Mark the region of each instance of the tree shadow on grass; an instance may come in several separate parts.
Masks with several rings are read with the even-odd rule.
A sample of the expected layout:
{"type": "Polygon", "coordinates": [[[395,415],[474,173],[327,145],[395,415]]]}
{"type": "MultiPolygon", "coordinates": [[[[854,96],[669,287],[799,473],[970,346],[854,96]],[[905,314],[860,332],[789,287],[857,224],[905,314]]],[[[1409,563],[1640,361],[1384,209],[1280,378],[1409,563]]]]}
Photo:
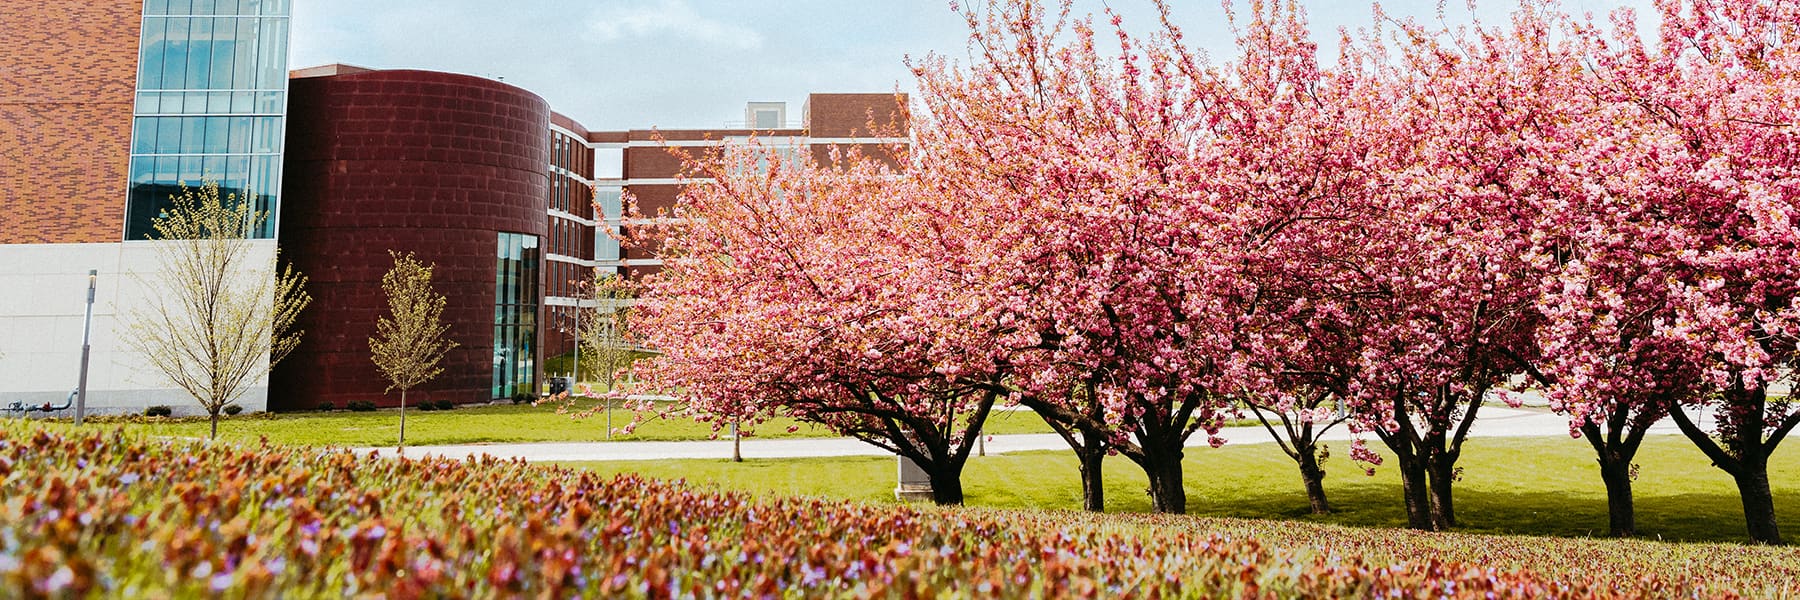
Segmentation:
{"type": "MultiPolygon", "coordinates": [[[[1333,513],[1312,515],[1296,467],[1278,454],[1244,449],[1224,462],[1191,452],[1185,475],[1189,515],[1295,521],[1366,528],[1397,528],[1406,526],[1401,487],[1392,467],[1381,468],[1373,478],[1341,464],[1324,480],[1333,513]]],[[[1459,533],[1605,538],[1609,536],[1607,504],[1599,476],[1546,477],[1540,480],[1489,472],[1485,478],[1465,478],[1455,489],[1459,533]]],[[[1691,542],[1746,542],[1747,536],[1736,489],[1713,480],[1711,473],[1687,473],[1682,478],[1705,480],[1685,487],[1704,487],[1707,491],[1665,491],[1661,480],[1641,483],[1635,498],[1640,539],[1691,542]]],[[[974,460],[964,478],[970,506],[1079,510],[1082,496],[1074,458],[1068,452],[1015,454],[974,460]]],[[[1123,459],[1109,458],[1106,464],[1107,508],[1110,513],[1149,512],[1147,482],[1138,466],[1123,459]]],[[[1789,519],[1791,531],[1800,531],[1800,490],[1776,490],[1777,516],[1789,519]]],[[[1493,468],[1472,463],[1472,473],[1493,468]]]]}

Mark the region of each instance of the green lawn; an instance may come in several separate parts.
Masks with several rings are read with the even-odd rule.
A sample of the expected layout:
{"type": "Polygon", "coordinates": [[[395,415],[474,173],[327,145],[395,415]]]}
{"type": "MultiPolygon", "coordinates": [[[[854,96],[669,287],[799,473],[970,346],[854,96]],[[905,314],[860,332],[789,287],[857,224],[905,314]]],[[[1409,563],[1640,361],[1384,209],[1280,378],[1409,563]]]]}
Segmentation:
{"type": "MultiPolygon", "coordinates": [[[[1607,526],[1605,495],[1587,442],[1560,438],[1478,438],[1470,440],[1461,463],[1465,471],[1456,493],[1458,517],[1463,532],[1560,536],[1603,536],[1607,526]]],[[[1368,477],[1341,456],[1348,452],[1334,444],[1335,457],[1328,462],[1327,493],[1338,512],[1322,517],[1310,516],[1295,465],[1272,444],[1190,449],[1185,465],[1190,515],[1294,520],[1361,527],[1400,527],[1405,524],[1397,474],[1391,466],[1378,468],[1376,477],[1368,477]]],[[[1639,528],[1645,538],[1690,541],[1742,541],[1745,537],[1739,501],[1730,478],[1712,466],[1684,437],[1663,435],[1646,440],[1638,458],[1642,471],[1635,485],[1639,528]]],[[[822,459],[751,460],[741,463],[717,460],[571,463],[603,473],[633,471],[660,478],[684,478],[693,483],[754,492],[822,496],[876,502],[894,502],[895,464],[893,458],[836,458],[822,459]]],[[[1075,461],[1069,452],[1035,452],[972,458],[963,478],[969,505],[998,508],[1079,509],[1080,490],[1075,461]]],[[[1771,473],[1779,516],[1786,520],[1790,536],[1800,536],[1800,453],[1786,451],[1772,458],[1771,473]]],[[[1149,509],[1143,472],[1124,458],[1107,460],[1108,511],[1143,512],[1149,509]]]]}
{"type": "MultiPolygon", "coordinates": [[[[560,403],[546,403],[540,406],[510,405],[467,407],[449,411],[407,410],[407,444],[430,445],[502,442],[556,442],[607,441],[607,421],[603,412],[584,419],[558,413],[560,403]]],[[[258,413],[225,418],[220,424],[221,439],[251,441],[266,436],[271,443],[294,445],[387,446],[398,441],[399,411],[383,410],[371,412],[258,413]]],[[[611,440],[700,440],[715,435],[711,425],[686,419],[648,419],[632,433],[615,432],[611,440]]],[[[157,436],[204,437],[209,433],[206,419],[186,418],[150,422],[139,418],[125,425],[131,431],[157,436]]],[[[997,411],[991,415],[987,430],[990,434],[1047,433],[1051,429],[1030,411],[997,411]]],[[[779,417],[760,425],[747,436],[765,438],[813,438],[833,436],[828,430],[779,417]],[[789,427],[797,425],[799,429],[790,433],[789,427]]],[[[631,411],[615,407],[612,417],[614,427],[622,428],[634,418],[631,411]]],[[[599,402],[589,401],[575,403],[576,409],[598,407],[599,402]]]]}

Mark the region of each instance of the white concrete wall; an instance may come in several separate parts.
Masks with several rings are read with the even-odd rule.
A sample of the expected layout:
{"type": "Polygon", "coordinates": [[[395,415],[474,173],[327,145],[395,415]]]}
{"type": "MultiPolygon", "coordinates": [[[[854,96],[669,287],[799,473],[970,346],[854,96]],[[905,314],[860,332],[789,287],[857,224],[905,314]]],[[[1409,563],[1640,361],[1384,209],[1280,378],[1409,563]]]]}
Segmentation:
{"type": "MultiPolygon", "coordinates": [[[[157,241],[99,244],[0,245],[0,416],[18,416],[2,409],[16,401],[31,405],[60,405],[78,385],[88,270],[99,270],[93,320],[87,405],[91,414],[141,413],[148,406],[167,405],[180,414],[202,414],[197,402],[170,383],[147,360],[124,343],[131,307],[146,307],[151,294],[161,293],[157,241]]],[[[249,412],[267,409],[267,378],[263,377],[237,402],[249,412]]],[[[252,264],[265,265],[276,249],[273,240],[251,240],[252,264]]],[[[242,277],[270,277],[268,272],[245,272],[242,277]]],[[[72,410],[51,414],[70,417],[72,410]]]]}

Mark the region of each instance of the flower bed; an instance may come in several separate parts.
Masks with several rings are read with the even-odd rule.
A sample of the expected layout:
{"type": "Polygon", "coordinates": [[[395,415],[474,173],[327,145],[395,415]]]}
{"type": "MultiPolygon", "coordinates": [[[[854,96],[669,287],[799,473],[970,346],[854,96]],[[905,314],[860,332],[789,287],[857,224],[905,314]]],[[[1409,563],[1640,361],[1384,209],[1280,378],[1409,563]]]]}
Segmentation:
{"type": "Polygon", "coordinates": [[[1381,564],[1341,552],[1281,549],[1255,540],[1163,525],[1145,528],[1052,513],[917,509],[795,498],[756,499],[744,494],[708,492],[632,476],[603,479],[586,472],[499,461],[377,459],[344,451],[153,440],[115,432],[74,434],[55,426],[0,423],[0,585],[21,595],[132,597],[224,593],[231,597],[481,597],[521,595],[970,597],[1305,596],[1610,597],[1686,595],[1698,589],[1685,575],[1653,573],[1631,579],[1579,580],[1428,559],[1381,564]]]}

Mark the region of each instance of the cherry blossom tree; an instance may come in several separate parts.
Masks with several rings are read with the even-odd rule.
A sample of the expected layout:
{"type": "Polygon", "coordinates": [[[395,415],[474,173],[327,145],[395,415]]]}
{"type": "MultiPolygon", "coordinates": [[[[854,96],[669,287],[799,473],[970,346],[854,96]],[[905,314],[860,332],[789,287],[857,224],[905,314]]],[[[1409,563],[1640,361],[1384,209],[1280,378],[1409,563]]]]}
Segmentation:
{"type": "Polygon", "coordinates": [[[1231,299],[1241,292],[1223,257],[1242,251],[1235,215],[1220,212],[1204,191],[1205,172],[1194,168],[1195,138],[1203,128],[1203,91],[1183,68],[1185,57],[1172,35],[1136,38],[1112,18],[1116,47],[1104,52],[1092,19],[1070,19],[1066,3],[1055,16],[1041,3],[1022,0],[964,12],[971,27],[971,61],[964,67],[937,55],[914,62],[927,112],[916,124],[921,169],[978,211],[981,250],[975,254],[989,294],[1023,335],[1006,355],[1015,376],[1006,380],[1014,400],[1035,410],[1061,432],[1080,456],[1087,508],[1100,509],[1100,461],[1108,451],[1122,454],[1145,470],[1155,511],[1185,511],[1182,464],[1184,442],[1202,430],[1212,436],[1227,413],[1233,330],[1243,314],[1231,299]]]}
{"type": "MultiPolygon", "coordinates": [[[[1562,61],[1549,51],[1548,16],[1536,5],[1524,4],[1508,26],[1475,25],[1433,29],[1408,20],[1378,19],[1394,27],[1344,48],[1343,73],[1358,72],[1376,82],[1369,93],[1358,95],[1365,118],[1357,134],[1371,145],[1362,205],[1339,239],[1358,248],[1341,272],[1357,300],[1343,325],[1360,337],[1345,400],[1354,417],[1353,429],[1374,434],[1394,456],[1402,479],[1410,528],[1444,529],[1456,526],[1453,492],[1464,442],[1489,393],[1535,362],[1536,295],[1546,267],[1533,259],[1530,233],[1556,161],[1542,148],[1544,136],[1527,133],[1555,126],[1564,112],[1556,88],[1580,65],[1562,61]]],[[[1370,459],[1368,451],[1353,447],[1353,456],[1370,459]]]]}
{"type": "Polygon", "coordinates": [[[1633,239],[1616,232],[1635,228],[1622,221],[1588,228],[1606,239],[1580,238],[1581,255],[1569,261],[1541,301],[1547,324],[1537,334],[1544,358],[1542,371],[1535,375],[1544,384],[1551,408],[1570,417],[1571,436],[1584,437],[1595,451],[1608,498],[1610,532],[1617,537],[1637,535],[1631,484],[1637,472],[1633,459],[1650,426],[1668,416],[1671,406],[1696,400],[1701,388],[1700,367],[1656,324],[1674,314],[1667,292],[1669,279],[1680,269],[1644,243],[1655,239],[1655,232],[1639,231],[1645,236],[1633,239]]]}
{"type": "MultiPolygon", "coordinates": [[[[1543,138],[1539,151],[1556,175],[1544,181],[1553,192],[1539,197],[1544,203],[1533,233],[1535,261],[1556,275],[1544,279],[1538,308],[1545,322],[1536,333],[1540,361],[1525,370],[1543,388],[1551,409],[1570,417],[1570,436],[1583,438],[1593,447],[1608,499],[1609,531],[1617,537],[1637,534],[1632,486],[1637,466],[1632,462],[1650,426],[1667,417],[1673,405],[1694,401],[1703,391],[1700,366],[1660,324],[1674,317],[1675,306],[1669,282],[1682,279],[1688,270],[1669,251],[1671,230],[1657,217],[1656,198],[1668,191],[1645,185],[1661,151],[1652,118],[1619,99],[1600,72],[1586,68],[1559,80],[1569,85],[1557,90],[1570,105],[1556,127],[1525,133],[1543,138]]],[[[1604,54],[1605,41],[1592,23],[1563,20],[1569,34],[1553,55],[1568,64],[1593,65],[1595,54],[1604,54]]]]}
{"type": "Polygon", "coordinates": [[[1002,326],[968,280],[966,240],[938,226],[935,192],[914,175],[859,156],[842,156],[835,166],[819,166],[806,159],[787,161],[754,143],[712,159],[692,162],[697,183],[687,186],[670,219],[646,228],[657,230],[666,269],[645,281],[634,328],[646,344],[663,352],[635,369],[655,387],[684,399],[683,409],[712,422],[754,424],[775,413],[817,423],[909,458],[929,474],[935,502],[955,505],[963,500],[960,474],[982,425],[1000,393],[1004,372],[994,354],[1002,326]]]}
{"type": "MultiPolygon", "coordinates": [[[[1323,485],[1321,436],[1349,419],[1342,406],[1361,341],[1345,323],[1363,290],[1358,280],[1345,277],[1340,265],[1355,262],[1349,224],[1362,222],[1360,198],[1372,166],[1364,163],[1368,144],[1361,132],[1360,95],[1369,93],[1369,82],[1354,73],[1320,68],[1303,10],[1294,2],[1252,1],[1248,20],[1240,25],[1237,14],[1227,14],[1238,33],[1239,58],[1216,71],[1218,84],[1209,124],[1211,151],[1206,157],[1209,190],[1245,224],[1245,248],[1232,267],[1247,293],[1238,299],[1246,319],[1233,334],[1235,350],[1245,367],[1237,397],[1297,465],[1313,513],[1330,512],[1323,485]]],[[[1208,76],[1191,61],[1187,70],[1199,81],[1208,76]]]]}
{"type": "Polygon", "coordinates": [[[1558,326],[1551,338],[1561,387],[1590,397],[1573,411],[1611,420],[1645,421],[1666,413],[1715,465],[1733,477],[1739,489],[1750,539],[1764,543],[1781,543],[1767,473],[1768,456],[1800,422],[1789,401],[1770,399],[1770,387],[1792,379],[1800,327],[1800,186],[1791,174],[1800,151],[1794,131],[1800,57],[1790,44],[1800,32],[1800,7],[1767,0],[1666,0],[1656,3],[1661,22],[1657,40],[1642,40],[1633,12],[1615,12],[1610,33],[1593,24],[1582,31],[1588,65],[1608,126],[1623,133],[1596,146],[1612,169],[1590,187],[1598,192],[1579,210],[1586,232],[1573,247],[1579,262],[1566,271],[1551,314],[1558,326]],[[1688,411],[1713,412],[1716,425],[1708,431],[1688,411]]]}

